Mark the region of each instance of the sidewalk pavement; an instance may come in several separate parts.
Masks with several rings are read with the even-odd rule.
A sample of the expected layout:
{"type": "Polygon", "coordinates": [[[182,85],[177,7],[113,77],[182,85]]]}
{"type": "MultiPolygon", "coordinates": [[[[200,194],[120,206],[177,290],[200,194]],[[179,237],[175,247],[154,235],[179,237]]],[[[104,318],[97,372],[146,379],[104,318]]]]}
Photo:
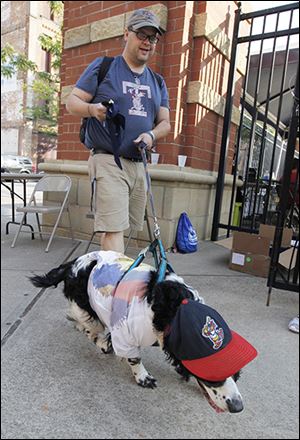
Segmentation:
{"type": "MultiPolygon", "coordinates": [[[[178,274],[200,291],[207,304],[218,310],[232,328],[240,333],[258,349],[259,356],[244,369],[238,385],[246,407],[240,414],[216,414],[203,397],[195,381],[183,382],[166,360],[158,346],[143,350],[143,363],[159,382],[156,390],[140,388],[135,384],[128,366],[113,355],[104,355],[65,319],[67,303],[63,296],[61,285],[56,289],[38,290],[26,278],[33,273],[41,274],[69,259],[82,254],[86,243],[65,238],[55,238],[48,254],[44,252],[46,244],[37,238],[33,241],[28,234],[22,234],[14,249],[10,248],[16,226],[10,226],[9,235],[5,235],[5,226],[9,213],[8,205],[2,205],[1,236],[2,263],[1,267],[2,303],[1,321],[2,357],[2,439],[122,439],[174,439],[178,438],[191,439],[294,439],[299,438],[299,336],[288,330],[288,321],[298,313],[298,294],[273,289],[270,307],[266,306],[267,290],[266,279],[249,276],[228,269],[229,251],[209,241],[201,242],[197,253],[186,255],[168,253],[168,258],[178,274]]],[[[137,256],[137,249],[130,248],[128,256],[137,256]]]]}

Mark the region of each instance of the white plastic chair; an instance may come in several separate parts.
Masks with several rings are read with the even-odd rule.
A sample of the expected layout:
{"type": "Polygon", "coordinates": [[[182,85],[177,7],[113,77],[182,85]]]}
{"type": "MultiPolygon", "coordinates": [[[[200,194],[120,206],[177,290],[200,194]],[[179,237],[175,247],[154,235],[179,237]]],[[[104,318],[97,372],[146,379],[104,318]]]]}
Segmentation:
{"type": "Polygon", "coordinates": [[[17,207],[16,212],[23,212],[23,216],[11,246],[13,248],[15,245],[23,225],[24,225],[27,214],[32,213],[36,214],[36,216],[39,233],[41,240],[43,239],[42,235],[41,226],[38,214],[49,214],[58,213],[57,218],[52,230],[45,252],[48,252],[50,246],[63,212],[63,211],[67,209],[72,239],[74,240],[69,209],[68,206],[68,197],[71,189],[72,181],[70,177],[65,175],[48,175],[41,178],[37,183],[27,205],[23,207],[17,207]],[[36,200],[36,193],[38,192],[64,193],[63,201],[50,205],[42,204],[38,204],[36,200]]]}

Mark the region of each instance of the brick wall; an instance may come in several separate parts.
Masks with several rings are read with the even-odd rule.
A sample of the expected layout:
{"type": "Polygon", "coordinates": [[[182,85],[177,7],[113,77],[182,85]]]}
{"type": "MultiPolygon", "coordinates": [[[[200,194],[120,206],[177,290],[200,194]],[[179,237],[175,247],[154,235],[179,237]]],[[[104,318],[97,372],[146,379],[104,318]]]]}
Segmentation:
{"type": "MultiPolygon", "coordinates": [[[[115,56],[123,51],[123,33],[126,15],[139,7],[149,7],[161,17],[161,23],[167,31],[158,44],[156,54],[152,60],[150,66],[165,77],[170,98],[172,132],[158,146],[157,150],[160,154],[160,163],[169,164],[177,164],[177,154],[184,154],[188,156],[186,165],[199,169],[213,171],[217,170],[222,131],[224,104],[226,95],[227,79],[229,67],[230,45],[234,15],[236,5],[234,1],[216,2],[188,1],[139,2],[103,1],[65,1],[64,46],[61,75],[62,83],[62,100],[59,121],[58,158],[66,160],[87,160],[88,153],[78,139],[80,119],[67,113],[64,103],[67,95],[87,65],[98,56],[115,56]],[[211,3],[218,6],[218,14],[214,13],[211,3]]],[[[228,155],[232,158],[235,130],[232,131],[228,155]]],[[[240,90],[241,73],[236,74],[236,91],[240,90]]],[[[238,111],[233,112],[233,128],[238,124],[238,111]]],[[[238,105],[238,93],[233,101],[238,105]]],[[[229,162],[227,173],[231,173],[229,162]]]]}

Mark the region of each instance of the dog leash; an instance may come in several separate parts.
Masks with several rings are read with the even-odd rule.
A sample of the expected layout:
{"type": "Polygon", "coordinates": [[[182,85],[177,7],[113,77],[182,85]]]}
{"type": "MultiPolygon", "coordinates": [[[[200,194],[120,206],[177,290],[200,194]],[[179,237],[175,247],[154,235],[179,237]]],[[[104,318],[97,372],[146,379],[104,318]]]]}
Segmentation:
{"type": "Polygon", "coordinates": [[[166,253],[161,240],[160,234],[160,230],[155,210],[153,192],[152,194],[151,179],[148,171],[146,151],[147,144],[142,141],[138,146],[140,150],[143,163],[145,171],[147,187],[147,191],[149,196],[150,203],[153,216],[154,225],[154,229],[153,233],[155,238],[153,242],[145,248],[139,253],[137,258],[125,273],[123,276],[136,267],[143,261],[147,253],[151,252],[153,256],[158,274],[157,282],[164,281],[167,270],[174,273],[175,272],[170,264],[167,260],[166,253]]]}

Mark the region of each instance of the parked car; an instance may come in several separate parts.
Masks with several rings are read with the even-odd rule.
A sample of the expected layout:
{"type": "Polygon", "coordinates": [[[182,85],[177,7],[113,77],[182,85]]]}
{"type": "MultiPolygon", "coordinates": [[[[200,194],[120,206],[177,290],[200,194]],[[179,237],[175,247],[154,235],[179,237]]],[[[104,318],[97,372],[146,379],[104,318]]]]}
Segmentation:
{"type": "Polygon", "coordinates": [[[11,155],[1,155],[1,173],[4,168],[5,172],[18,173],[27,173],[29,174],[34,172],[34,167],[31,158],[23,156],[11,155]]]}

